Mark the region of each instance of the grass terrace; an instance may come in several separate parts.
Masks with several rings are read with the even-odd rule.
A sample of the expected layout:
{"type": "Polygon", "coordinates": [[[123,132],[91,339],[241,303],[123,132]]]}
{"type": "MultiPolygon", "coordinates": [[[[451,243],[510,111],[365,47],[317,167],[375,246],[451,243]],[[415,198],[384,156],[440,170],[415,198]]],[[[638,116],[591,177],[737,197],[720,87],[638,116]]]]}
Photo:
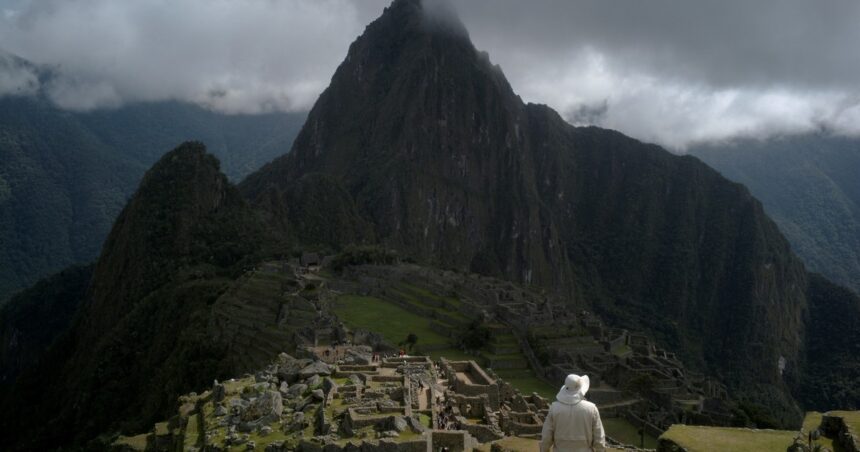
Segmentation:
{"type": "Polygon", "coordinates": [[[670,427],[660,438],[669,440],[691,452],[731,451],[736,452],[784,452],[794,439],[796,432],[792,431],[768,430],[761,430],[737,428],[695,426],[681,425],[677,424],[670,427]]]}
{"type": "Polygon", "coordinates": [[[426,353],[433,359],[444,357],[450,360],[467,360],[476,358],[452,346],[451,339],[438,333],[432,326],[433,320],[410,312],[395,304],[378,298],[353,295],[342,295],[336,301],[333,310],[342,321],[351,328],[362,328],[382,334],[388,343],[397,344],[401,342],[411,333],[417,334],[418,340],[416,347],[417,352],[426,347],[432,350],[426,353]]]}
{"type": "Polygon", "coordinates": [[[846,425],[856,433],[860,433],[860,411],[831,411],[826,414],[833,416],[841,417],[845,420],[846,425]]]}
{"type": "Polygon", "coordinates": [[[419,297],[445,303],[446,304],[456,308],[459,308],[462,304],[461,300],[451,297],[437,295],[423,288],[407,283],[400,283],[396,286],[403,291],[410,292],[419,297]]]}
{"type": "Polygon", "coordinates": [[[441,316],[447,317],[449,321],[464,325],[470,322],[469,318],[458,311],[462,301],[453,298],[436,295],[426,290],[404,282],[399,282],[391,288],[391,292],[408,304],[422,310],[430,310],[441,316]]]}
{"type": "Polygon", "coordinates": [[[537,377],[531,369],[512,369],[508,370],[504,369],[494,369],[498,376],[520,390],[523,395],[529,395],[535,392],[551,401],[554,400],[558,389],[550,385],[537,377]]]}
{"type": "MultiPolygon", "coordinates": [[[[640,447],[641,440],[638,432],[638,428],[625,419],[621,418],[601,418],[604,427],[605,433],[612,438],[625,444],[640,447]]],[[[650,435],[646,434],[644,440],[644,447],[648,449],[657,449],[657,439],[650,435]]]]}
{"type": "Polygon", "coordinates": [[[138,435],[129,437],[122,436],[117,439],[114,444],[118,446],[126,447],[128,451],[129,450],[138,451],[142,451],[146,450],[148,433],[138,435]]]}

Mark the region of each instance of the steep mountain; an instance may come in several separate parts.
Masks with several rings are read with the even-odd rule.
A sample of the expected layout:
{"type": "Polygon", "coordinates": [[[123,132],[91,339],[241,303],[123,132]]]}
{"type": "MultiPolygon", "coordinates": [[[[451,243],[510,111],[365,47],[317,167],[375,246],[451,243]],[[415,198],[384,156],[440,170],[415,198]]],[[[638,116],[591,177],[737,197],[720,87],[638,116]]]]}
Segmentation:
{"type": "Polygon", "coordinates": [[[764,140],[740,140],[729,143],[706,145],[689,150],[730,179],[746,185],[757,198],[761,200],[767,212],[777,223],[797,254],[801,257],[809,268],[860,294],[860,177],[860,140],[821,133],[779,137],[764,140]]]}
{"type": "Polygon", "coordinates": [[[196,106],[175,102],[136,104],[113,110],[101,110],[85,113],[72,113],[59,110],[38,94],[0,96],[0,304],[12,294],[45,276],[75,263],[88,263],[96,258],[115,218],[133,192],[145,170],[160,157],[160,153],[184,141],[196,139],[206,142],[214,154],[224,161],[228,176],[237,180],[288,149],[305,114],[223,115],[196,106]]]}
{"type": "Polygon", "coordinates": [[[572,309],[593,309],[618,326],[646,327],[693,366],[715,374],[753,397],[764,392],[758,386],[770,386],[787,421],[797,412],[786,392],[797,384],[802,364],[806,280],[805,271],[774,224],[745,188],[729,181],[694,157],[677,157],[656,146],[644,144],[610,130],[572,127],[546,106],[524,104],[512,90],[500,69],[474,48],[461,22],[443,10],[424,14],[419,0],[397,0],[357,39],[310,114],[291,151],[244,181],[239,188],[262,208],[274,212],[285,208],[296,181],[312,173],[332,176],[350,196],[358,212],[373,225],[376,239],[422,262],[496,275],[570,297],[572,309]]]}
{"type": "Polygon", "coordinates": [[[75,313],[85,296],[92,274],[92,267],[73,266],[57,274],[46,278],[27,290],[21,292],[0,309],[0,388],[13,384],[20,372],[31,367],[68,328],[75,313]]]}
{"type": "Polygon", "coordinates": [[[809,364],[800,388],[799,400],[808,408],[824,411],[837,406],[855,410],[860,409],[860,364],[857,358],[860,354],[860,298],[849,290],[832,283],[820,275],[810,274],[808,294],[810,307],[810,317],[806,347],[806,357],[809,364]]]}
{"type": "Polygon", "coordinates": [[[230,369],[226,361],[228,347],[208,330],[212,305],[229,286],[233,277],[264,251],[275,253],[256,213],[252,212],[219,168],[219,163],[198,143],[186,143],[165,155],[144,177],[137,192],[119,216],[93,272],[92,282],[68,332],[58,339],[37,365],[22,373],[15,387],[7,393],[3,404],[16,415],[3,417],[2,431],[28,432],[25,437],[4,440],[5,447],[34,450],[89,440],[111,425],[139,426],[164,412],[186,388],[199,386],[230,369]]]}
{"type": "Polygon", "coordinates": [[[113,220],[125,201],[126,195],[134,190],[134,179],[143,172],[141,167],[124,156],[116,154],[70,115],[60,112],[44,101],[26,97],[7,97],[0,100],[0,184],[5,189],[0,198],[0,302],[15,291],[33,283],[42,277],[78,262],[89,262],[96,256],[113,220]]]}

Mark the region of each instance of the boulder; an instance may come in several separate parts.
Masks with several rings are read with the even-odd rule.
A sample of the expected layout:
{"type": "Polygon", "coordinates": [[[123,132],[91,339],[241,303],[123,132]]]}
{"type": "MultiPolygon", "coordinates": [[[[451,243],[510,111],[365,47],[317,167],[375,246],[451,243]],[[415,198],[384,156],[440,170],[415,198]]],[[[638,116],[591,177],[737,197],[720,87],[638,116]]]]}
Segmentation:
{"type": "Polygon", "coordinates": [[[360,376],[356,374],[351,374],[348,378],[351,383],[352,384],[358,387],[362,386],[365,384],[364,383],[360,376]]]}
{"type": "Polygon", "coordinates": [[[256,383],[252,386],[252,390],[258,393],[260,393],[267,390],[271,388],[271,385],[267,382],[259,382],[261,383],[256,383]]]}
{"type": "Polygon", "coordinates": [[[275,441],[266,446],[265,451],[266,452],[287,452],[288,450],[285,446],[285,442],[283,441],[275,441]]]}
{"type": "Polygon", "coordinates": [[[287,382],[286,381],[282,381],[280,384],[279,388],[279,392],[283,395],[285,396],[287,394],[289,386],[287,382]]]}
{"type": "Polygon", "coordinates": [[[241,413],[246,409],[250,402],[244,399],[240,398],[233,398],[228,400],[228,404],[229,412],[232,414],[237,414],[241,413]]]}
{"type": "Polygon", "coordinates": [[[315,374],[311,376],[304,382],[310,387],[315,387],[319,385],[321,381],[320,376],[316,374],[315,374]]]}
{"type": "Polygon", "coordinates": [[[368,365],[372,363],[372,355],[364,353],[359,352],[354,350],[347,350],[347,358],[351,360],[354,364],[368,365]]]}
{"type": "Polygon", "coordinates": [[[308,425],[305,414],[303,412],[299,412],[294,415],[289,423],[284,423],[283,430],[288,433],[297,432],[305,429],[308,425]]]}
{"type": "Polygon", "coordinates": [[[296,358],[295,358],[288,354],[283,352],[278,355],[276,362],[277,365],[283,365],[292,362],[296,361],[296,358]]]}
{"type": "Polygon", "coordinates": [[[308,386],[304,384],[296,384],[289,387],[287,391],[287,396],[290,398],[298,397],[302,395],[307,390],[308,386]]]}
{"type": "Polygon", "coordinates": [[[272,429],[271,427],[266,425],[267,426],[262,426],[259,430],[259,435],[263,437],[267,436],[272,433],[272,429]]]}
{"type": "Polygon", "coordinates": [[[301,360],[293,359],[280,364],[278,366],[276,373],[277,377],[282,381],[286,381],[291,384],[299,380],[299,372],[313,362],[309,360],[301,360]]]}
{"type": "Polygon", "coordinates": [[[241,416],[242,420],[247,421],[253,421],[269,415],[280,416],[283,409],[282,399],[280,393],[273,391],[266,391],[258,397],[252,400],[244,411],[241,416]]]}
{"type": "Polygon", "coordinates": [[[312,395],[317,401],[321,401],[325,400],[326,396],[322,389],[317,389],[312,391],[312,395]]]}
{"type": "Polygon", "coordinates": [[[414,417],[406,417],[405,419],[411,430],[416,433],[422,433],[426,432],[429,428],[421,423],[419,419],[414,417]]]}
{"type": "Polygon", "coordinates": [[[401,432],[405,431],[408,427],[407,421],[401,416],[392,416],[387,419],[386,426],[386,430],[392,430],[397,432],[401,432]]]}
{"type": "Polygon", "coordinates": [[[314,375],[330,376],[332,372],[331,367],[325,363],[321,361],[315,361],[303,368],[299,372],[299,377],[304,379],[309,378],[314,375]]]}

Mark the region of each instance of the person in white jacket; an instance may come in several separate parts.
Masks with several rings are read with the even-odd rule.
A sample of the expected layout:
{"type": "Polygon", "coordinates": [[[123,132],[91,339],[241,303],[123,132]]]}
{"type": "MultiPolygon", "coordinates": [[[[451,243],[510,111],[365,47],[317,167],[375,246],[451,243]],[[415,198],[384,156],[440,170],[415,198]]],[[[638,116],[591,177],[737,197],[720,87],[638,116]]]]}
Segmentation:
{"type": "Polygon", "coordinates": [[[605,437],[603,427],[597,407],[593,403],[586,401],[584,397],[590,386],[589,376],[580,376],[571,374],[566,377],[565,382],[551,406],[543,425],[542,435],[540,448],[541,452],[548,452],[554,447],[554,452],[605,452],[605,437]]]}

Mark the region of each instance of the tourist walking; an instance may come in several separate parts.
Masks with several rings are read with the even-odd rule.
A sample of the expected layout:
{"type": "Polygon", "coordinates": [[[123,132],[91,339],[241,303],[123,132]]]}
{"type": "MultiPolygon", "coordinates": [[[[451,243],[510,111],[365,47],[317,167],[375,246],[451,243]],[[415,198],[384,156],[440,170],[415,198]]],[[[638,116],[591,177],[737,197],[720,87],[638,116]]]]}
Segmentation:
{"type": "Polygon", "coordinates": [[[548,452],[552,449],[557,452],[605,452],[605,437],[598,409],[593,403],[583,400],[591,384],[588,376],[579,376],[571,373],[566,378],[564,383],[551,406],[544,422],[540,448],[541,452],[548,452]]]}

